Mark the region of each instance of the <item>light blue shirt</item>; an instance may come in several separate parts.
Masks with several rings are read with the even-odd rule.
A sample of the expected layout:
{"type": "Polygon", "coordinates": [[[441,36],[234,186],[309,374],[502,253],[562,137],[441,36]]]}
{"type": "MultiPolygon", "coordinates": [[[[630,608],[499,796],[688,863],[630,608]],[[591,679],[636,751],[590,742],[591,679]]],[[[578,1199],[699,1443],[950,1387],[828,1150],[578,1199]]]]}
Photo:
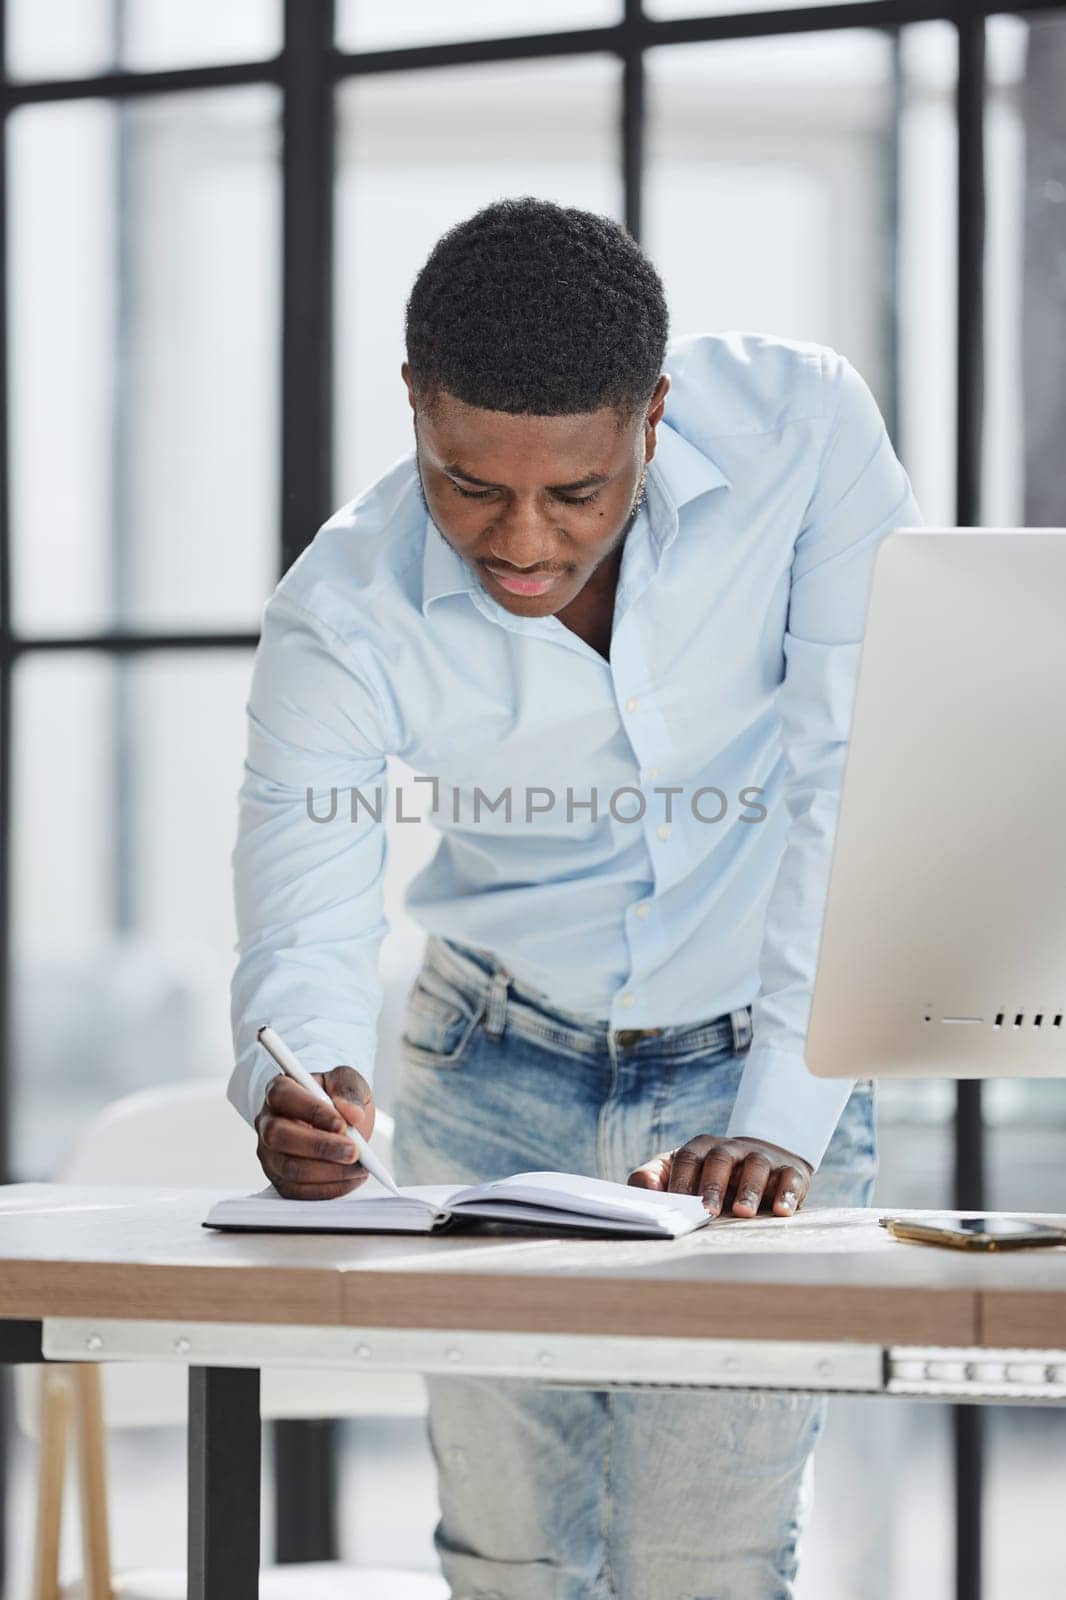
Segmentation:
{"type": "Polygon", "coordinates": [[[873,558],[885,533],[921,519],[869,388],[842,357],[827,348],[749,335],[698,335],[672,341],[665,367],[672,379],[641,511],[624,544],[608,662],[555,617],[520,618],[494,601],[425,514],[412,451],[326,523],[265,604],[248,705],[248,746],[233,861],[239,938],[231,1001],[236,1062],[229,1097],[251,1121],[275,1068],[255,1041],[255,1028],[269,1019],[314,1072],[347,1062],[372,1079],[378,1008],[386,807],[410,817],[421,794],[441,835],[435,856],[408,886],[406,906],[425,929],[492,952],[517,979],[543,992],[552,1004],[627,1029],[691,1023],[752,1004],[753,1039],[728,1129],[692,1129],[762,1138],[819,1163],[853,1084],[808,1073],[804,1046],[873,558]],[[394,753],[428,781],[418,793],[388,790],[385,760],[394,753]]]}

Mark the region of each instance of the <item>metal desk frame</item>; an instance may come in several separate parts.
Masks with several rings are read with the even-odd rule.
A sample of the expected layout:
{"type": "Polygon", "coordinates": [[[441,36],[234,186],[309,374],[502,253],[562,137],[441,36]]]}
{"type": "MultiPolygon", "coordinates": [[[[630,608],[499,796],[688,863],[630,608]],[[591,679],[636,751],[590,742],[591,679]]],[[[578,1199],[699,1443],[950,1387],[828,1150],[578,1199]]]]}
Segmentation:
{"type": "Polygon", "coordinates": [[[185,1364],[189,1372],[188,1469],[188,1600],[257,1600],[260,1538],[260,1369],[266,1367],[356,1368],[365,1372],[450,1373],[541,1381],[549,1385],[639,1390],[725,1389],[784,1393],[868,1395],[965,1403],[1066,1404],[1066,1350],[960,1348],[795,1341],[507,1333],[74,1318],[48,1318],[41,1322],[0,1320],[0,1362],[157,1362],[185,1364]]]}

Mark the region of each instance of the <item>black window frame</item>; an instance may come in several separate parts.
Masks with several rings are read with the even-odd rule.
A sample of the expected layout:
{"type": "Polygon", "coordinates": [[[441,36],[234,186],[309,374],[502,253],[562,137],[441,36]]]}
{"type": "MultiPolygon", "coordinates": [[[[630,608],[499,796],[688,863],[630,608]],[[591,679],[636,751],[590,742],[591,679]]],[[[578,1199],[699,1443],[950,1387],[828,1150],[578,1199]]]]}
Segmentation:
{"type": "MultiPolygon", "coordinates": [[[[652,47],[867,28],[895,37],[908,25],[940,20],[954,25],[958,40],[957,125],[958,254],[956,292],[957,365],[956,522],[979,524],[983,405],[985,188],[984,139],[986,17],[1066,10],[1065,0],[996,0],[869,0],[796,9],[662,20],[646,17],[641,0],[619,0],[620,20],[609,26],[352,53],[334,47],[334,0],[284,0],[283,45],[273,58],[221,66],[104,74],[25,82],[6,76],[5,2],[0,0],[0,721],[0,1182],[10,1181],[11,1089],[11,997],[13,673],[20,658],[44,652],[94,652],[111,658],[174,650],[255,649],[255,632],[169,632],[118,629],[62,636],[19,635],[12,624],[6,186],[8,117],[21,106],[80,99],[110,100],[265,83],[281,89],[283,110],[282,349],[279,571],[288,568],[332,509],[332,240],[335,87],[348,78],[384,73],[607,53],[623,65],[619,150],[626,226],[640,238],[644,171],[645,52],[652,47]]],[[[956,1600],[979,1600],[981,1589],[981,1408],[955,1407],[956,1600]]],[[[979,1209],[984,1203],[984,1129],[981,1082],[958,1082],[954,1128],[954,1207],[979,1209]]],[[[3,1579],[3,1521],[0,1507],[0,1587],[3,1579]]],[[[0,1495],[3,1487],[3,1442],[0,1438],[0,1495]]]]}

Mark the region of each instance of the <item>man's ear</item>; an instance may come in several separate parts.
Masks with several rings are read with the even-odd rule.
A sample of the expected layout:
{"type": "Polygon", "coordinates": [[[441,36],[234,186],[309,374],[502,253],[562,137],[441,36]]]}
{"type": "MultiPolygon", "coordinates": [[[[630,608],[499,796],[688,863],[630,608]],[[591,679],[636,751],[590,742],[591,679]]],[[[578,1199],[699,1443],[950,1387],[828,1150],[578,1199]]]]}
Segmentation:
{"type": "Polygon", "coordinates": [[[656,429],[663,416],[665,404],[671,381],[668,374],[663,373],[658,380],[649,405],[644,424],[645,465],[654,457],[657,442],[656,429]]]}
{"type": "Polygon", "coordinates": [[[648,413],[644,420],[644,427],[649,428],[657,428],[663,419],[663,413],[666,408],[666,398],[670,391],[670,380],[668,374],[664,372],[652,392],[652,396],[648,403],[648,413]]]}
{"type": "Polygon", "coordinates": [[[416,397],[412,386],[409,366],[406,360],[401,367],[401,375],[407,389],[408,399],[410,407],[413,412],[417,411],[416,397]]]}

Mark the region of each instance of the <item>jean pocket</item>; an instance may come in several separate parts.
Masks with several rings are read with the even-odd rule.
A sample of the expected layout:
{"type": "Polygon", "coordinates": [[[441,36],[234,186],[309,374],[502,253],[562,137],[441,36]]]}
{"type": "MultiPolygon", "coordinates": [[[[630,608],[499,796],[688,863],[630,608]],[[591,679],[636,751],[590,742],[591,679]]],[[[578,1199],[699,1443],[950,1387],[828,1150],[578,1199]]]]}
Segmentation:
{"type": "Polygon", "coordinates": [[[859,1080],[842,1113],[819,1168],[813,1179],[808,1203],[838,1206],[866,1206],[870,1204],[878,1167],[878,1146],[876,1126],[876,1094],[872,1080],[859,1080]]]}
{"type": "Polygon", "coordinates": [[[402,1039],[405,1058],[417,1064],[437,1067],[457,1065],[465,1054],[469,1043],[485,1013],[486,1001],[469,995],[430,969],[424,969],[419,975],[409,996],[402,1039]]]}
{"type": "Polygon", "coordinates": [[[837,1131],[842,1146],[871,1158],[876,1155],[876,1092],[873,1080],[858,1080],[839,1119],[837,1131]]]}

